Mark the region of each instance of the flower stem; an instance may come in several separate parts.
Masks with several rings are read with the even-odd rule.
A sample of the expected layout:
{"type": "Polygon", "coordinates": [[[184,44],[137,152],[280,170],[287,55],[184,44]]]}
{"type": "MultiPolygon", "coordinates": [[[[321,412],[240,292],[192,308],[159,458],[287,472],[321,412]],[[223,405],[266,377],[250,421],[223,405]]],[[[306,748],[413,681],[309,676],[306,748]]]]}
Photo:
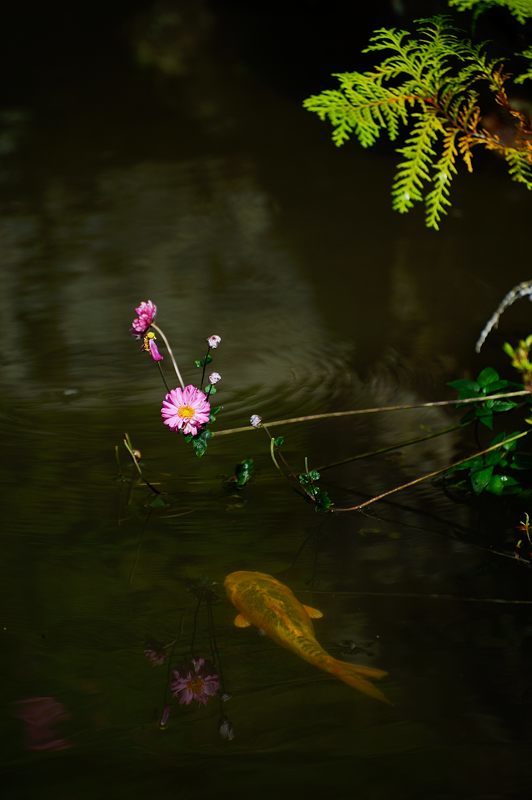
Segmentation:
{"type": "Polygon", "coordinates": [[[203,367],[201,380],[200,384],[200,388],[204,387],[203,386],[204,379],[206,370],[207,362],[208,357],[211,349],[210,345],[208,345],[208,348],[205,356],[203,360],[203,367]]]}
{"type": "MultiPolygon", "coordinates": [[[[529,390],[525,390],[489,395],[482,397],[436,401],[424,403],[392,405],[392,406],[373,407],[336,412],[323,413],[271,421],[267,423],[270,427],[326,419],[342,418],[348,416],[423,408],[484,402],[490,400],[512,397],[531,395],[529,390]]],[[[213,436],[230,435],[247,431],[255,430],[254,426],[248,425],[235,428],[218,430],[213,436]]]]}
{"type": "Polygon", "coordinates": [[[182,389],[186,388],[185,387],[184,383],[171,348],[167,338],[162,330],[159,326],[152,322],[151,327],[154,328],[164,341],[166,347],[171,359],[177,377],[182,389]]]}
{"type": "Polygon", "coordinates": [[[357,511],[362,509],[388,496],[425,481],[437,476],[472,459],[486,454],[502,447],[525,436],[529,435],[532,431],[528,430],[509,437],[498,443],[452,463],[444,467],[426,474],[408,482],[395,487],[354,506],[346,507],[335,507],[330,510],[334,513],[340,512],[357,511]]]}
{"type": "Polygon", "coordinates": [[[266,426],[262,425],[261,427],[263,428],[269,439],[270,443],[270,454],[272,461],[279,472],[283,473],[282,472],[281,468],[275,456],[275,442],[274,437],[272,437],[266,426]]]}
{"type": "Polygon", "coordinates": [[[167,382],[161,366],[160,362],[156,362],[158,368],[164,385],[168,394],[171,391],[167,382]]]}
{"type": "Polygon", "coordinates": [[[159,495],[162,493],[157,489],[145,478],[143,474],[132,446],[132,444],[128,433],[125,433],[123,442],[130,455],[141,480],[154,494],[159,495]]]}
{"type": "Polygon", "coordinates": [[[196,607],[194,612],[193,621],[193,627],[191,640],[190,647],[190,653],[192,659],[194,656],[194,649],[197,630],[197,624],[199,611],[203,600],[203,596],[200,596],[197,601],[196,607]]]}

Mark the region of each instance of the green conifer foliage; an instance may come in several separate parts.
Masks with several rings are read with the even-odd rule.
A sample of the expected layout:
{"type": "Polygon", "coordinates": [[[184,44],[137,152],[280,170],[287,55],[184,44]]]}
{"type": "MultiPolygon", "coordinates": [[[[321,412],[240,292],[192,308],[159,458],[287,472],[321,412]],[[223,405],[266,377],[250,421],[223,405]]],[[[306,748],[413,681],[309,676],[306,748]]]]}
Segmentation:
{"type": "Polygon", "coordinates": [[[333,125],[333,142],[339,147],[354,136],[364,148],[372,146],[384,130],[393,142],[406,127],[406,138],[397,151],[401,158],[392,186],[392,207],[400,213],[408,212],[416,202],[425,202],[425,221],[429,228],[437,229],[450,204],[450,187],[460,159],[471,173],[473,147],[481,145],[505,158],[510,176],[532,190],[532,131],[525,115],[511,107],[506,92],[507,76],[500,60],[489,57],[484,46],[474,44],[452,26],[448,18],[441,16],[418,21],[415,35],[403,30],[381,28],[374,33],[365,52],[382,54],[383,59],[372,71],[336,73],[340,89],[329,89],[305,99],[304,107],[333,125]],[[491,105],[499,107],[512,128],[511,144],[483,126],[479,94],[482,87],[484,96],[491,97],[491,105]]]}
{"type": "Polygon", "coordinates": [[[524,24],[527,20],[532,18],[532,0],[449,0],[449,6],[453,6],[462,11],[476,11],[481,12],[488,9],[491,6],[499,6],[508,9],[520,23],[524,24]]]}

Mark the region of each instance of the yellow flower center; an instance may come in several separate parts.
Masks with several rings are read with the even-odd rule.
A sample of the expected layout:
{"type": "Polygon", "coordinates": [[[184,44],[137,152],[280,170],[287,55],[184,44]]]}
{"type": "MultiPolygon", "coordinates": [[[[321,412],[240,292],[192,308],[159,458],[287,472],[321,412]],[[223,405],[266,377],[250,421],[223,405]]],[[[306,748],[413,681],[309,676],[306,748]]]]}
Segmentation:
{"type": "Polygon", "coordinates": [[[202,677],[198,676],[188,681],[187,688],[194,693],[197,694],[202,692],[204,687],[204,681],[202,677]]]}
{"type": "Polygon", "coordinates": [[[195,413],[195,409],[187,405],[183,405],[178,408],[178,415],[183,419],[189,419],[193,417],[195,413]]]}
{"type": "Polygon", "coordinates": [[[150,340],[154,339],[155,341],[156,337],[154,333],[150,331],[144,336],[143,341],[143,348],[146,352],[150,352],[150,348],[149,344],[150,340]]]}

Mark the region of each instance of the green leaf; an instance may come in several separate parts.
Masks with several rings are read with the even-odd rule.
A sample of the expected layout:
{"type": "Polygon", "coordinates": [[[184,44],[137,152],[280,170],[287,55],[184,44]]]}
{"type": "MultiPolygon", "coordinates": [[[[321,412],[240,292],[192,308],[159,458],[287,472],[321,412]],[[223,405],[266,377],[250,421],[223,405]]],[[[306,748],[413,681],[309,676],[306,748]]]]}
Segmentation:
{"type": "Polygon", "coordinates": [[[473,397],[479,393],[481,387],[477,382],[465,379],[457,379],[447,383],[459,393],[459,398],[462,399],[473,397]]]}
{"type": "Polygon", "coordinates": [[[494,475],[489,482],[487,489],[490,492],[496,495],[500,495],[506,492],[509,493],[514,493],[515,488],[520,487],[519,482],[512,477],[504,474],[500,475],[494,475]]]}
{"type": "Polygon", "coordinates": [[[329,495],[328,492],[322,489],[318,489],[317,493],[315,497],[317,511],[327,511],[332,508],[334,504],[329,495]]]}
{"type": "Polygon", "coordinates": [[[254,461],[250,457],[249,459],[245,459],[236,465],[234,471],[234,481],[238,487],[242,487],[248,483],[251,479],[254,471],[254,461]]]}
{"type": "Polygon", "coordinates": [[[485,465],[491,465],[495,466],[503,463],[507,457],[507,455],[502,447],[496,450],[492,451],[484,456],[485,461],[485,465]]]}
{"type": "MultiPolygon", "coordinates": [[[[510,434],[503,432],[496,435],[491,441],[490,446],[498,444],[506,439],[511,439],[512,436],[517,436],[521,431],[515,431],[510,434]]],[[[508,442],[502,446],[502,449],[509,451],[514,450],[517,445],[517,440],[515,439],[508,442]]]]}
{"type": "Polygon", "coordinates": [[[488,485],[492,476],[494,467],[490,466],[472,473],[471,476],[471,482],[473,490],[476,494],[480,494],[488,485]]]}
{"type": "Polygon", "coordinates": [[[205,358],[201,359],[196,359],[194,362],[194,366],[198,368],[201,368],[207,365],[213,361],[211,360],[213,360],[211,355],[207,355],[205,358]]]}
{"type": "Polygon", "coordinates": [[[513,455],[511,467],[517,470],[532,470],[532,453],[516,453],[513,455]]]}
{"type": "Polygon", "coordinates": [[[517,407],[519,404],[513,401],[497,400],[493,401],[493,410],[499,412],[504,412],[512,409],[517,407]]]}
{"type": "Polygon", "coordinates": [[[484,412],[483,413],[482,409],[478,409],[477,413],[477,417],[481,423],[485,425],[488,429],[493,430],[493,414],[484,412]]]}
{"type": "Polygon", "coordinates": [[[499,380],[499,376],[495,369],[489,367],[485,367],[479,374],[477,378],[478,383],[482,388],[487,387],[492,384],[499,380]]]}
{"type": "Polygon", "coordinates": [[[273,444],[274,442],[275,447],[280,447],[284,444],[285,438],[282,436],[280,436],[273,439],[273,444]]]}
{"type": "Polygon", "coordinates": [[[205,453],[207,449],[208,443],[208,439],[211,438],[212,434],[208,429],[204,429],[201,433],[199,433],[191,439],[192,445],[194,450],[197,457],[202,457],[205,453]]]}
{"type": "Polygon", "coordinates": [[[160,495],[156,495],[158,496],[153,497],[149,504],[150,507],[155,508],[167,507],[168,504],[165,501],[160,495]]]}
{"type": "Polygon", "coordinates": [[[509,388],[511,384],[508,380],[504,379],[500,379],[489,385],[489,393],[492,394],[497,393],[509,388]]]}

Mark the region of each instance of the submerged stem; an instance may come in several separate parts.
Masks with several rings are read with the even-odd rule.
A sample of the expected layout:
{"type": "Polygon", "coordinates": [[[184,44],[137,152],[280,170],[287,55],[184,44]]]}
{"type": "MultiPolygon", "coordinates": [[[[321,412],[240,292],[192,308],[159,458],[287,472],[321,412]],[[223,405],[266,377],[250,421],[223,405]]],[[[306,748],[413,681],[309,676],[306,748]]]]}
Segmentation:
{"type": "Polygon", "coordinates": [[[464,427],[461,423],[434,432],[421,437],[416,438],[405,441],[389,446],[377,449],[372,451],[368,451],[351,456],[338,461],[316,467],[318,472],[322,472],[327,469],[342,465],[366,458],[387,453],[405,447],[429,440],[464,427]]]}
{"type": "Polygon", "coordinates": [[[185,387],[184,383],[168,340],[162,330],[159,326],[152,322],[151,326],[160,335],[164,342],[171,359],[177,377],[182,389],[186,388],[185,387]]]}

